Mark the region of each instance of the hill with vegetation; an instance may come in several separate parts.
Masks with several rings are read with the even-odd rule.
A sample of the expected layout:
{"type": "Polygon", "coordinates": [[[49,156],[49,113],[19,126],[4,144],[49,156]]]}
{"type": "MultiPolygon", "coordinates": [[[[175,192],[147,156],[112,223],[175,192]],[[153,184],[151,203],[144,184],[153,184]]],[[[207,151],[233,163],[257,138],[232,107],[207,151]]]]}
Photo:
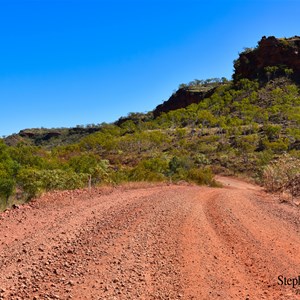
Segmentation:
{"type": "MultiPolygon", "coordinates": [[[[0,141],[0,195],[3,207],[19,201],[26,201],[46,191],[53,190],[82,188],[90,185],[109,184],[117,184],[129,181],[190,181],[199,184],[216,185],[213,179],[214,173],[231,174],[244,174],[252,177],[259,182],[266,181],[269,190],[280,190],[299,174],[300,144],[300,95],[297,77],[297,66],[299,62],[287,66],[290,71],[278,72],[283,61],[272,61],[272,65],[261,65],[261,60],[250,60],[251,67],[254,71],[251,76],[244,76],[243,65],[244,57],[256,56],[260,49],[261,42],[257,48],[241,53],[239,58],[235,63],[235,71],[233,82],[224,79],[195,80],[188,84],[181,85],[176,93],[166,102],[148,114],[132,113],[111,124],[90,125],[67,129],[28,129],[0,141]],[[269,67],[277,70],[268,76],[269,67]],[[291,168],[287,170],[282,167],[289,164],[291,168]]],[[[273,48],[269,48],[271,58],[273,48]]],[[[286,39],[279,39],[283,44],[286,39]]],[[[273,51],[278,51],[278,46],[273,51]]]]}

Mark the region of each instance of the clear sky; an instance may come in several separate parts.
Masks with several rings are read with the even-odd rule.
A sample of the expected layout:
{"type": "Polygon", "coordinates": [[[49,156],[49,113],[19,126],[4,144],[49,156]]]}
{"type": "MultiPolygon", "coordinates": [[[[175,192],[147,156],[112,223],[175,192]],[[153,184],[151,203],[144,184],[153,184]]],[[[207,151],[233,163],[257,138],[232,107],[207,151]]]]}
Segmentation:
{"type": "Polygon", "coordinates": [[[230,80],[233,70],[233,61],[244,47],[255,47],[262,36],[288,37],[300,34],[300,0],[222,0],[218,1],[184,0],[24,0],[0,0],[0,99],[1,103],[0,136],[15,133],[22,129],[38,127],[64,127],[114,121],[130,112],[145,112],[151,110],[168,98],[180,83],[186,83],[195,79],[205,79],[215,77],[226,77],[230,80]]]}

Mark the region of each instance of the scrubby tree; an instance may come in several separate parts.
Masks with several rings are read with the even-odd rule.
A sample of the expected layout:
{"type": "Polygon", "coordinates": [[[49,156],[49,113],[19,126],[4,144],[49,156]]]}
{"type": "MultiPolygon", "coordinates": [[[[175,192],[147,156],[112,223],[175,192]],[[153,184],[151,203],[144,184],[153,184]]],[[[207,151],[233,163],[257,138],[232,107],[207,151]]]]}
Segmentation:
{"type": "Polygon", "coordinates": [[[13,193],[15,189],[15,183],[14,179],[4,172],[0,172],[0,198],[4,199],[4,203],[6,207],[7,206],[9,198],[13,193]]]}

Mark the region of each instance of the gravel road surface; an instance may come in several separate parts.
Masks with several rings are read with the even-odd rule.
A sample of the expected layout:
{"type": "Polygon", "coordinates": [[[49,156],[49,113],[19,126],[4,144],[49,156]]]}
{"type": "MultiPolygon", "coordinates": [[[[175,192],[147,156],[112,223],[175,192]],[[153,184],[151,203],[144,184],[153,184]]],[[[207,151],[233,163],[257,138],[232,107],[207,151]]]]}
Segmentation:
{"type": "Polygon", "coordinates": [[[232,178],[218,177],[225,187],[213,188],[184,185],[167,185],[139,187],[101,188],[91,191],[54,192],[30,203],[0,214],[0,299],[76,299],[100,300],[126,299],[130,300],[147,299],[208,299],[300,299],[300,284],[296,280],[300,274],[300,215],[298,207],[280,203],[257,186],[232,178]]]}

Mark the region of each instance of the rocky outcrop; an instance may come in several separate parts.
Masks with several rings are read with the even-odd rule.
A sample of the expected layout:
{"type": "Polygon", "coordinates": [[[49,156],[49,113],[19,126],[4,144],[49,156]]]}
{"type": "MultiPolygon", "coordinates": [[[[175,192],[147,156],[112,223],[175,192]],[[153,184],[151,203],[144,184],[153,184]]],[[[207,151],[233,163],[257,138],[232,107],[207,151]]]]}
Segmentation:
{"type": "Polygon", "coordinates": [[[294,80],[295,82],[300,83],[300,37],[296,36],[291,38],[276,38],[272,36],[268,37],[263,37],[259,42],[257,47],[253,49],[247,48],[240,54],[238,59],[234,63],[235,72],[232,78],[236,81],[242,78],[247,78],[251,80],[257,79],[261,82],[266,82],[271,79],[282,76],[288,77],[294,80]]]}
{"type": "Polygon", "coordinates": [[[170,111],[178,109],[187,107],[189,105],[194,103],[198,103],[204,99],[211,96],[215,90],[215,87],[210,87],[205,89],[199,90],[185,88],[181,88],[175,93],[166,101],[159,105],[154,109],[153,114],[154,118],[158,117],[158,116],[164,112],[166,113],[170,111]]]}
{"type": "Polygon", "coordinates": [[[48,140],[52,138],[58,137],[63,133],[58,130],[54,130],[48,129],[50,130],[44,129],[24,129],[19,132],[19,136],[23,137],[21,138],[37,139],[44,140],[48,140]]]}
{"type": "Polygon", "coordinates": [[[21,130],[18,134],[14,134],[9,136],[4,139],[5,143],[10,146],[14,146],[20,143],[28,145],[45,146],[53,146],[64,145],[76,142],[85,136],[91,134],[100,130],[100,126],[96,125],[87,127],[80,126],[71,128],[58,128],[54,129],[38,128],[27,129],[21,130]]]}
{"type": "Polygon", "coordinates": [[[34,138],[36,136],[36,132],[32,131],[28,129],[24,129],[23,131],[22,129],[19,133],[19,136],[27,138],[34,138]]]}

